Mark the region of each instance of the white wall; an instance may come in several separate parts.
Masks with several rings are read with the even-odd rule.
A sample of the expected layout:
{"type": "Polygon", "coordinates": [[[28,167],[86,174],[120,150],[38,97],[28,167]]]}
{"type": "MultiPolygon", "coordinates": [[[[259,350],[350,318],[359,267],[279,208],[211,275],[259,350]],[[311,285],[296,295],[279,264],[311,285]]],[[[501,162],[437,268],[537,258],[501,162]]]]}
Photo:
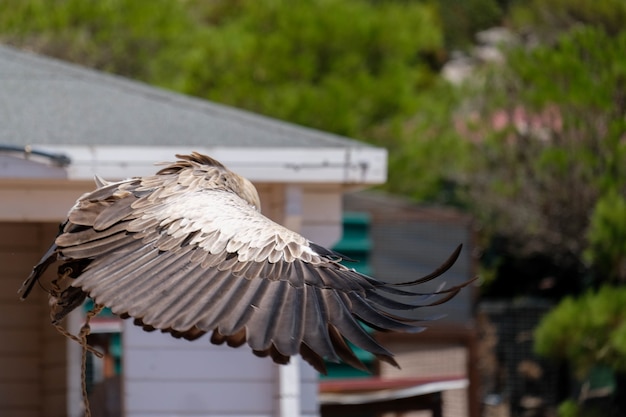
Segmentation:
{"type": "Polygon", "coordinates": [[[157,332],[147,333],[132,325],[132,321],[126,321],[124,327],[124,400],[127,417],[170,416],[183,414],[187,416],[229,415],[254,416],[271,416],[273,411],[273,380],[275,372],[270,361],[257,358],[248,352],[210,344],[207,336],[193,342],[175,339],[168,335],[157,332]]]}
{"type": "MultiPolygon", "coordinates": [[[[212,345],[207,336],[192,342],[175,339],[168,335],[157,332],[147,333],[126,321],[124,328],[124,400],[127,417],[172,416],[182,415],[191,417],[214,416],[260,417],[276,415],[277,377],[278,367],[269,358],[256,358],[246,346],[237,349],[212,345]]],[[[314,416],[317,412],[316,394],[317,388],[317,376],[301,364],[304,385],[301,405],[302,415],[314,416]]]]}

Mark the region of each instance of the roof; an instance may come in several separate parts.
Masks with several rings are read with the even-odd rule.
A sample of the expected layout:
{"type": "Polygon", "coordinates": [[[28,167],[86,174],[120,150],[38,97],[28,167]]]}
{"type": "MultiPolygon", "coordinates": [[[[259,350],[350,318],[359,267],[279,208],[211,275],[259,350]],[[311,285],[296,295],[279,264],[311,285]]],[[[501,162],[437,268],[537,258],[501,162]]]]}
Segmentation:
{"type": "Polygon", "coordinates": [[[360,398],[356,395],[380,394],[384,394],[386,390],[398,390],[411,389],[411,395],[449,389],[464,388],[467,386],[468,382],[466,378],[462,376],[449,376],[445,377],[426,377],[418,378],[414,377],[402,378],[385,378],[379,377],[339,379],[322,381],[318,384],[320,393],[324,394],[327,402],[348,402],[348,395],[355,394],[351,399],[355,402],[359,400],[365,400],[366,398],[360,398]]]}
{"type": "Polygon", "coordinates": [[[106,170],[107,164],[114,166],[113,172],[123,176],[124,167],[136,165],[133,176],[154,171],[153,162],[173,159],[173,152],[189,153],[194,150],[210,154],[235,169],[237,164],[250,168],[250,173],[238,171],[244,175],[261,176],[258,180],[275,181],[288,179],[305,180],[302,171],[313,165],[322,175],[320,181],[380,183],[386,179],[386,151],[358,141],[285,122],[154,87],[138,82],[0,45],[0,114],[4,115],[0,128],[0,144],[65,153],[75,162],[71,168],[69,178],[84,179],[93,175],[95,165],[106,170]],[[324,167],[331,169],[339,166],[341,170],[325,178],[324,167]],[[286,176],[285,162],[296,164],[286,171],[299,174],[286,176]],[[346,160],[354,174],[346,175],[346,160]],[[86,165],[87,169],[76,169],[76,163],[86,165]],[[267,171],[263,179],[263,168],[273,168],[275,172],[267,171]],[[363,176],[363,166],[368,166],[367,175],[363,176]]]}
{"type": "Polygon", "coordinates": [[[462,377],[430,378],[406,378],[388,379],[375,377],[371,378],[335,380],[324,381],[319,383],[319,400],[322,410],[322,414],[331,415],[358,415],[379,414],[390,412],[402,414],[407,411],[424,410],[431,410],[432,415],[441,415],[441,393],[448,390],[468,388],[469,381],[462,377]]]}

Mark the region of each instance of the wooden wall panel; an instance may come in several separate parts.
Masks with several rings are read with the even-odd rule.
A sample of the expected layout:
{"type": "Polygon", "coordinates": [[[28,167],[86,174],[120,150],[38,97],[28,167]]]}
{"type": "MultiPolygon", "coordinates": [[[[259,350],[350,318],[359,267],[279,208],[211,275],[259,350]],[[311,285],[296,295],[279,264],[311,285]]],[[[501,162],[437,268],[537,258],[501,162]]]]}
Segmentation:
{"type": "Polygon", "coordinates": [[[41,361],[42,347],[41,317],[46,306],[44,294],[36,288],[29,299],[23,302],[18,299],[17,290],[41,255],[42,241],[47,230],[43,224],[0,222],[0,256],[0,264],[4,266],[0,278],[0,331],[2,342],[0,346],[0,415],[32,417],[41,417],[42,399],[42,365],[41,361]]]}

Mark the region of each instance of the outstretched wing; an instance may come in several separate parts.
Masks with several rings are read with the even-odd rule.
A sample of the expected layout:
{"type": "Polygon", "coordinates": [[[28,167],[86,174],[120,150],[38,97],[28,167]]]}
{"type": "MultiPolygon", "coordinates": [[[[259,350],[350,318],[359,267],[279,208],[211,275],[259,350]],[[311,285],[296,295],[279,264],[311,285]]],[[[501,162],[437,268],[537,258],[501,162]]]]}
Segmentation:
{"type": "MultiPolygon", "coordinates": [[[[277,363],[286,363],[291,355],[299,353],[319,371],[325,372],[324,360],[343,361],[356,367],[363,367],[345,340],[395,365],[391,353],[378,344],[360,325],[359,320],[379,330],[417,330],[416,323],[402,316],[401,311],[444,301],[460,290],[459,286],[442,292],[440,297],[419,293],[414,287],[441,274],[450,267],[458,255],[460,247],[439,271],[412,283],[387,284],[361,274],[340,264],[340,255],[317,245],[263,216],[254,206],[226,187],[215,186],[206,170],[177,170],[171,173],[166,169],[163,174],[106,185],[92,193],[82,197],[69,214],[68,219],[51,250],[70,267],[76,267],[76,260],[89,260],[79,264],[71,284],[120,316],[133,318],[147,330],[159,329],[190,340],[212,331],[212,341],[237,346],[247,343],[258,356],[271,356],[277,363]],[[412,295],[415,302],[404,304],[393,300],[393,295],[412,295]]],[[[51,263],[50,255],[42,260],[43,268],[51,263]]]]}

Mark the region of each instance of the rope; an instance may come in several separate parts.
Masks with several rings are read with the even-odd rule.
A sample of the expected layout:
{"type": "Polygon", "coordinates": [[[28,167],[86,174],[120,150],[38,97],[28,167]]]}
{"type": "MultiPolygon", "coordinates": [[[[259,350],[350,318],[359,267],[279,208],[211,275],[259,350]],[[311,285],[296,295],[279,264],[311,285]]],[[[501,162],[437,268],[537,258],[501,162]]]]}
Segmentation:
{"type": "MultiPolygon", "coordinates": [[[[93,308],[87,312],[85,322],[81,328],[79,334],[82,348],[81,363],[81,385],[83,400],[85,411],[85,417],[91,417],[90,407],[88,398],[86,374],[87,351],[95,351],[87,342],[87,337],[89,334],[91,329],[89,324],[90,320],[100,312],[105,307],[102,305],[94,304],[93,308]]],[[[104,356],[99,352],[100,355],[95,355],[101,358],[104,356]]]]}
{"type": "Polygon", "coordinates": [[[87,363],[87,352],[90,352],[99,358],[103,358],[104,354],[88,344],[87,341],[87,337],[90,333],[90,327],[89,322],[105,307],[102,305],[94,304],[93,308],[86,314],[85,322],[79,332],[78,336],[73,335],[59,324],[53,324],[56,329],[64,336],[80,344],[82,348],[81,357],[81,388],[83,401],[85,412],[84,417],[91,417],[90,407],[88,398],[86,369],[87,363]]]}
{"type": "Polygon", "coordinates": [[[59,333],[81,345],[82,347],[93,354],[100,359],[104,357],[104,354],[93,347],[89,345],[80,338],[72,334],[64,328],[58,323],[53,323],[53,325],[59,333]]]}
{"type": "MultiPolygon", "coordinates": [[[[92,309],[87,312],[84,323],[81,327],[78,336],[72,334],[55,321],[53,314],[54,309],[51,310],[52,324],[62,335],[78,343],[81,347],[81,388],[85,413],[83,417],[91,417],[91,413],[90,408],[87,389],[87,377],[86,373],[87,361],[87,352],[90,352],[100,359],[105,355],[87,343],[87,337],[90,333],[91,329],[89,324],[92,318],[101,312],[105,305],[95,304],[95,300],[92,309]]],[[[64,295],[58,282],[62,282],[71,277],[72,269],[70,266],[58,271],[58,278],[51,281],[52,288],[48,291],[49,293],[51,302],[58,304],[58,298],[64,295]]]]}

